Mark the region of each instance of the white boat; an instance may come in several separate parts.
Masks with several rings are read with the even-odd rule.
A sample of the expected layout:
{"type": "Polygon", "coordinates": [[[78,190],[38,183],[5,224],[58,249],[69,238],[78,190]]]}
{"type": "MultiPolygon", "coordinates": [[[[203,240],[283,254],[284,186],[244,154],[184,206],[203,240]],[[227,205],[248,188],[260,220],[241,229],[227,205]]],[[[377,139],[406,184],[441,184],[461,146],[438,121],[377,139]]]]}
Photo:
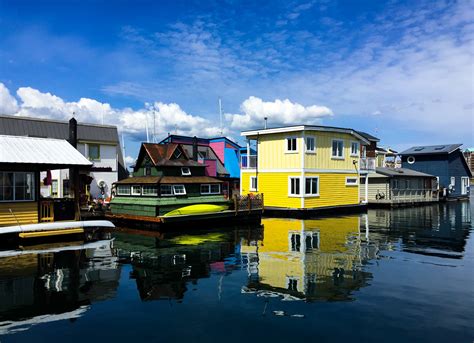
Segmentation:
{"type": "Polygon", "coordinates": [[[98,229],[114,229],[115,225],[111,222],[106,220],[93,220],[91,221],[68,221],[44,223],[11,226],[5,227],[0,227],[0,235],[5,234],[17,234],[21,238],[28,238],[50,236],[68,234],[82,233],[86,231],[94,231],[98,229]]]}

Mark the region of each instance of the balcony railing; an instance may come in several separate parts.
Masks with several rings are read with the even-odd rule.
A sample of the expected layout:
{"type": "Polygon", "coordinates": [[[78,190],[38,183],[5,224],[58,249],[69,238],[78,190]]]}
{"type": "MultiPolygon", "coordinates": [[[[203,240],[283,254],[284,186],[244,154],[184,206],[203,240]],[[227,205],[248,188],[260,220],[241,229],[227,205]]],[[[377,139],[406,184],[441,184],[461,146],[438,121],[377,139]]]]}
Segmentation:
{"type": "Polygon", "coordinates": [[[241,158],[241,168],[247,169],[252,168],[256,168],[257,164],[257,155],[252,155],[246,156],[248,155],[242,155],[241,158]]]}
{"type": "Polygon", "coordinates": [[[376,159],[374,158],[360,158],[360,170],[363,171],[375,171],[376,169],[376,159]]]}

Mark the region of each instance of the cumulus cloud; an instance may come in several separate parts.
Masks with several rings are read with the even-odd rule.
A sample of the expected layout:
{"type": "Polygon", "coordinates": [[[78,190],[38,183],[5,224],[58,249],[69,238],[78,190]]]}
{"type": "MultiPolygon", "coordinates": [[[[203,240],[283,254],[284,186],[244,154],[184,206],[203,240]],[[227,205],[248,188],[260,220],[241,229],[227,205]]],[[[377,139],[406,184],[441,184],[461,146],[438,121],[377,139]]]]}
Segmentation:
{"type": "Polygon", "coordinates": [[[332,111],[329,107],[316,105],[306,106],[292,102],[288,99],[283,100],[277,99],[273,101],[264,101],[257,97],[251,96],[241,104],[240,108],[243,114],[226,114],[226,119],[230,121],[230,125],[235,129],[245,129],[263,126],[264,118],[268,118],[269,126],[303,124],[315,124],[320,122],[321,118],[333,115],[332,111]]]}
{"type": "Polygon", "coordinates": [[[130,156],[126,156],[125,159],[124,158],[126,164],[129,165],[134,164],[136,159],[134,157],[130,156]]]}
{"type": "Polygon", "coordinates": [[[0,82],[0,110],[4,114],[45,118],[60,120],[67,120],[73,116],[80,122],[91,123],[102,123],[116,125],[120,131],[138,140],[144,139],[147,126],[151,140],[155,132],[157,141],[164,137],[169,133],[205,137],[213,137],[223,135],[232,136],[233,132],[240,130],[263,126],[263,121],[266,116],[271,126],[301,124],[314,124],[319,122],[321,118],[333,115],[332,110],[327,107],[315,105],[305,106],[287,99],[283,100],[265,101],[255,96],[251,96],[240,104],[241,114],[225,114],[226,123],[222,129],[218,123],[202,116],[189,114],[176,103],[155,102],[151,104],[144,104],[143,108],[136,110],[129,108],[114,108],[110,104],[87,98],[82,98],[76,102],[68,102],[57,96],[47,92],[45,93],[30,87],[21,87],[16,92],[19,102],[13,97],[4,85],[0,82]]]}
{"type": "Polygon", "coordinates": [[[17,112],[18,110],[18,104],[16,99],[12,96],[7,88],[1,83],[0,84],[0,113],[9,114],[13,114],[17,112]]]}

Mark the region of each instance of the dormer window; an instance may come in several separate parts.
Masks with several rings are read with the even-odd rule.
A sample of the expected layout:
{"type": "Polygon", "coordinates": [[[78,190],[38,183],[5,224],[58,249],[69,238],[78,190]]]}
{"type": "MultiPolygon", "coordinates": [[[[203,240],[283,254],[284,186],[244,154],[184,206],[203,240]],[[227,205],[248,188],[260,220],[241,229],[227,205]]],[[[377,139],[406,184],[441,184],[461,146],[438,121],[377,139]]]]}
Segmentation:
{"type": "Polygon", "coordinates": [[[182,166],[181,171],[182,176],[190,176],[191,174],[190,168],[188,167],[183,167],[182,166]]]}
{"type": "Polygon", "coordinates": [[[182,155],[181,151],[178,149],[176,149],[173,154],[174,158],[175,158],[177,159],[181,157],[182,155]]]}

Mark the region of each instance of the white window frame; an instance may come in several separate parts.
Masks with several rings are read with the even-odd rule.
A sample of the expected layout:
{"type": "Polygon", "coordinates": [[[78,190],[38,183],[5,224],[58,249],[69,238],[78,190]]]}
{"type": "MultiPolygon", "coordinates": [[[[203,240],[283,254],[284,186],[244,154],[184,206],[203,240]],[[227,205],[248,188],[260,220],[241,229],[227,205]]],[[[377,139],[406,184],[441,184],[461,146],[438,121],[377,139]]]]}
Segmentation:
{"type": "Polygon", "coordinates": [[[306,136],[304,140],[305,140],[305,152],[308,153],[316,153],[316,138],[313,136],[306,136]],[[308,149],[308,139],[312,140],[313,142],[313,149],[308,149]]]}
{"type": "Polygon", "coordinates": [[[181,167],[181,172],[182,176],[191,176],[191,171],[189,167],[181,167]]]}
{"type": "Polygon", "coordinates": [[[117,195],[131,195],[131,189],[130,185],[117,185],[117,195]],[[121,192],[120,189],[122,186],[123,188],[128,190],[128,192],[121,192]]]}
{"type": "Polygon", "coordinates": [[[320,184],[320,180],[319,176],[309,176],[304,178],[304,196],[307,197],[318,197],[320,194],[320,187],[319,189],[320,184]],[[306,186],[306,180],[308,180],[309,179],[317,179],[317,193],[307,193],[306,186]]]}
{"type": "Polygon", "coordinates": [[[171,184],[161,184],[160,187],[160,196],[166,196],[164,197],[170,196],[174,196],[173,188],[171,184]],[[171,194],[163,194],[162,189],[164,187],[169,187],[170,189],[171,194]]]}
{"type": "Polygon", "coordinates": [[[469,193],[470,189],[470,182],[469,177],[461,177],[461,195],[467,195],[469,193]],[[466,181],[466,185],[464,189],[464,181],[466,181]]]}
{"type": "Polygon", "coordinates": [[[142,190],[141,186],[137,185],[132,185],[131,188],[131,195],[136,195],[141,196],[142,194],[142,190]],[[137,190],[136,189],[138,188],[139,192],[138,193],[133,190],[137,190]]]}
{"type": "Polygon", "coordinates": [[[285,153],[298,153],[298,137],[294,136],[290,136],[285,138],[285,153]],[[288,141],[294,139],[295,141],[295,150],[288,150],[288,141]]]}
{"type": "Polygon", "coordinates": [[[252,191],[257,191],[258,187],[258,180],[257,176],[250,176],[249,183],[250,181],[249,186],[249,190],[252,191]],[[257,187],[253,187],[253,180],[257,180],[255,182],[255,186],[257,187]]]}
{"type": "MultiPolygon", "coordinates": [[[[0,178],[2,178],[4,173],[12,173],[12,182],[11,186],[12,195],[12,199],[4,200],[6,199],[0,200],[0,203],[5,202],[30,202],[36,200],[35,187],[35,176],[33,172],[9,171],[0,171],[0,178]],[[25,188],[29,188],[29,194],[31,194],[31,199],[17,199],[16,195],[17,187],[25,188]],[[25,180],[28,180],[28,174],[31,181],[31,183],[29,186],[27,181],[25,182],[23,186],[17,186],[17,176],[20,174],[24,174],[25,180]]],[[[0,191],[3,191],[3,187],[1,186],[0,191]]],[[[59,188],[59,182],[58,185],[59,188]]]]}
{"type": "Polygon", "coordinates": [[[156,185],[144,185],[142,188],[142,195],[145,196],[157,196],[158,194],[158,189],[156,185]],[[154,192],[146,193],[145,191],[147,188],[154,189],[154,192]]]}
{"type": "Polygon", "coordinates": [[[201,184],[200,187],[200,193],[203,194],[221,194],[221,185],[219,184],[201,184]],[[212,186],[218,186],[219,190],[216,192],[212,192],[212,186]],[[205,192],[202,191],[203,186],[208,188],[209,189],[205,192]]]}
{"type": "Polygon", "coordinates": [[[357,186],[359,185],[359,181],[358,177],[354,177],[356,176],[352,177],[346,177],[345,180],[345,185],[348,186],[357,186]],[[355,181],[355,183],[351,183],[347,181],[350,179],[354,179],[355,181]]]}
{"type": "Polygon", "coordinates": [[[332,139],[331,148],[331,158],[334,159],[344,160],[345,159],[344,152],[344,140],[342,139],[332,139]],[[333,150],[334,142],[342,142],[342,154],[341,156],[337,155],[333,155],[333,150]]]}
{"type": "Polygon", "coordinates": [[[174,195],[186,195],[186,189],[184,185],[182,184],[175,184],[177,185],[173,185],[172,187],[174,195]],[[178,186],[179,188],[181,187],[183,188],[183,192],[177,192],[178,186]]]}
{"type": "Polygon", "coordinates": [[[353,157],[359,157],[360,155],[360,143],[357,141],[351,141],[351,143],[350,147],[351,151],[350,156],[353,157]],[[355,153],[353,151],[353,147],[354,143],[357,147],[357,149],[355,153]]]}
{"type": "Polygon", "coordinates": [[[288,176],[288,196],[291,197],[302,197],[302,181],[300,176],[288,176]],[[291,192],[292,180],[299,180],[299,182],[298,193],[293,193],[291,192]]]}

